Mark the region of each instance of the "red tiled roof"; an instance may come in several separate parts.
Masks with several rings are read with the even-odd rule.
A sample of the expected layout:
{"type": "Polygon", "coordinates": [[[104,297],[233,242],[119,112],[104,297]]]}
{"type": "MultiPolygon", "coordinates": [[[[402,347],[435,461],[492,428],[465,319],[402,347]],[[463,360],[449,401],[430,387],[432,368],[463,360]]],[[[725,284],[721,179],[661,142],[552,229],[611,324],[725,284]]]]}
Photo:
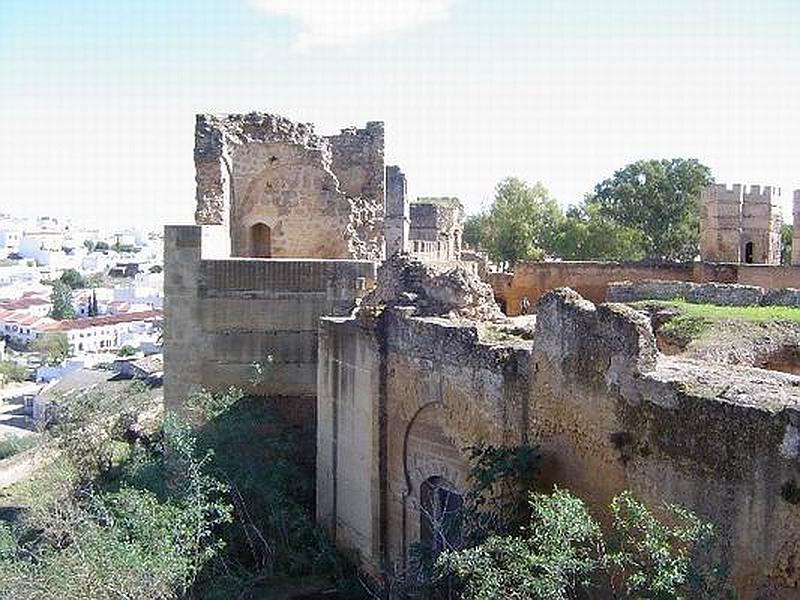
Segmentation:
{"type": "Polygon", "coordinates": [[[50,331],[66,331],[89,328],[99,326],[111,325],[128,322],[144,321],[161,319],[163,314],[161,310],[154,310],[112,315],[107,315],[67,320],[58,321],[44,327],[43,330],[50,331]]]}
{"type": "Polygon", "coordinates": [[[50,304],[49,300],[37,297],[24,297],[19,299],[0,301],[0,308],[3,308],[11,310],[30,308],[32,306],[40,306],[50,304]]]}

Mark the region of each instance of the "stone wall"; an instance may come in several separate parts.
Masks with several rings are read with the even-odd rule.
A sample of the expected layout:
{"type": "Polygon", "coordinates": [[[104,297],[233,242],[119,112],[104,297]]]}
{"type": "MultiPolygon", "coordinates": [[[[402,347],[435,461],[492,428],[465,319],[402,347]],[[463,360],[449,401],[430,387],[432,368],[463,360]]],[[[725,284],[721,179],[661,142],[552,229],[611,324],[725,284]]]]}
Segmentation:
{"type": "Polygon", "coordinates": [[[644,300],[682,300],[693,303],[710,304],[725,306],[787,306],[800,307],[800,289],[792,288],[766,288],[737,284],[709,283],[698,284],[690,282],[658,280],[646,280],[635,282],[626,281],[610,283],[607,290],[607,302],[632,302],[644,300]]]}
{"type": "Polygon", "coordinates": [[[589,300],[599,303],[606,299],[609,283],[624,281],[636,282],[651,280],[663,280],[702,283],[706,282],[735,283],[766,288],[800,288],[800,268],[793,266],[763,265],[751,265],[728,263],[624,263],[592,261],[531,262],[517,264],[513,273],[488,273],[486,277],[494,291],[495,297],[508,316],[519,315],[521,300],[526,296],[532,306],[547,291],[561,287],[570,287],[589,300]]]}
{"type": "Polygon", "coordinates": [[[592,512],[599,515],[614,495],[627,488],[654,509],[664,501],[681,503],[716,525],[718,543],[712,554],[728,558],[732,583],[741,598],[792,596],[799,582],[800,508],[783,498],[782,488],[798,476],[800,379],[790,375],[744,368],[737,371],[658,355],[648,319],[621,305],[596,306],[569,290],[559,290],[541,298],[533,341],[487,342],[476,325],[444,318],[411,316],[400,308],[388,309],[376,317],[322,320],[318,408],[318,515],[340,545],[355,552],[366,566],[402,570],[420,533],[420,485],[429,477],[438,477],[464,492],[468,465],[465,448],[478,442],[512,445],[525,441],[540,445],[544,454],[543,483],[563,485],[586,500],[592,512]]]}
{"type": "Polygon", "coordinates": [[[276,115],[251,113],[244,115],[197,115],[195,153],[197,191],[196,223],[202,225],[217,225],[229,231],[231,255],[242,257],[327,258],[354,258],[377,259],[383,255],[382,219],[384,198],[383,123],[368,123],[365,129],[348,129],[328,138],[316,134],[311,124],[296,123],[276,115]]]}
{"type": "Polygon", "coordinates": [[[532,307],[547,291],[561,287],[570,287],[592,302],[601,302],[605,299],[608,284],[615,281],[654,279],[681,280],[688,281],[694,280],[694,267],[692,263],[645,264],[592,261],[563,262],[536,262],[520,263],[516,265],[512,274],[500,273],[490,273],[488,276],[497,300],[503,307],[506,314],[511,316],[519,314],[521,301],[526,297],[532,307]]]}
{"type": "Polygon", "coordinates": [[[321,315],[349,315],[358,299],[372,286],[375,278],[375,264],[367,261],[340,260],[246,259],[202,259],[202,235],[200,226],[168,226],[165,230],[165,316],[167,324],[164,343],[165,373],[165,399],[168,404],[179,405],[189,393],[202,387],[215,390],[236,386],[248,392],[265,395],[314,397],[316,393],[317,341],[318,320],[321,315]],[[261,383],[253,383],[255,361],[263,362],[266,368],[261,383]]]}

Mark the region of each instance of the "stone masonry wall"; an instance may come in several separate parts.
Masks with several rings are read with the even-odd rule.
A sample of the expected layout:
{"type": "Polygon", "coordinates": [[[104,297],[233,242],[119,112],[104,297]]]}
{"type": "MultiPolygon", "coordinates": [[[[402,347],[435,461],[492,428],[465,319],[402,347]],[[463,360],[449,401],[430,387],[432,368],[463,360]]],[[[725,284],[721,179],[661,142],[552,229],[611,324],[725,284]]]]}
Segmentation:
{"type": "Polygon", "coordinates": [[[800,378],[751,368],[739,371],[658,355],[648,319],[619,304],[596,306],[569,290],[557,290],[540,299],[534,341],[486,341],[474,324],[442,318],[409,316],[399,307],[373,317],[323,319],[318,402],[318,515],[340,545],[354,551],[372,568],[402,569],[420,532],[419,485],[433,475],[464,491],[468,464],[464,448],[478,442],[513,445],[525,441],[540,445],[544,454],[543,483],[565,486],[584,499],[599,517],[613,496],[626,488],[655,509],[664,501],[681,503],[717,526],[717,546],[711,554],[727,557],[731,570],[730,580],[740,598],[789,597],[796,591],[800,561],[800,507],[786,500],[781,490],[798,476],[800,378]]]}
{"type": "Polygon", "coordinates": [[[328,138],[317,135],[311,124],[296,123],[276,115],[252,113],[245,115],[197,115],[195,153],[197,189],[196,223],[203,225],[217,225],[228,229],[232,256],[254,256],[259,246],[253,226],[264,225],[269,228],[266,256],[290,258],[380,258],[383,253],[383,127],[381,123],[368,123],[366,130],[352,129],[328,138]]]}
{"type": "Polygon", "coordinates": [[[180,405],[191,391],[203,388],[218,390],[233,386],[261,395],[312,397],[316,395],[317,341],[318,320],[321,315],[349,315],[358,298],[373,286],[376,264],[367,261],[337,260],[245,259],[201,260],[201,228],[197,226],[165,228],[165,316],[167,325],[164,344],[165,366],[165,401],[174,406],[180,405]],[[266,369],[261,382],[255,385],[253,365],[255,361],[264,362],[266,369]]]}
{"type": "Polygon", "coordinates": [[[609,284],[606,300],[610,302],[632,302],[644,300],[682,300],[693,303],[722,305],[723,306],[800,306],[800,289],[792,288],[766,288],[737,284],[706,283],[700,284],[678,281],[646,280],[637,282],[614,282],[609,284]]]}
{"type": "Polygon", "coordinates": [[[517,264],[513,273],[488,273],[487,278],[493,289],[495,296],[507,315],[512,316],[519,314],[521,300],[526,296],[532,306],[547,291],[561,287],[570,287],[591,301],[599,303],[606,299],[609,284],[613,282],[626,281],[634,282],[652,280],[663,280],[702,283],[707,282],[736,283],[767,288],[800,288],[800,268],[786,266],[725,263],[624,263],[591,261],[533,262],[517,264]]]}

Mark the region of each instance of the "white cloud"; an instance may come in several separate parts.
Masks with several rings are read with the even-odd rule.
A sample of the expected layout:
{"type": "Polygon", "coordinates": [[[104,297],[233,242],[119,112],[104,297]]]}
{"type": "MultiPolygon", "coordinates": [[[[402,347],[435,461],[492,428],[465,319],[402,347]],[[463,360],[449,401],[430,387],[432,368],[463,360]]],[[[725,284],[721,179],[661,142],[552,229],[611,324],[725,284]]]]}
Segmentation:
{"type": "Polygon", "coordinates": [[[446,19],[455,0],[250,0],[255,7],[268,13],[287,16],[298,22],[300,28],[295,42],[298,49],[316,46],[339,46],[356,44],[385,34],[405,30],[420,24],[446,19]]]}

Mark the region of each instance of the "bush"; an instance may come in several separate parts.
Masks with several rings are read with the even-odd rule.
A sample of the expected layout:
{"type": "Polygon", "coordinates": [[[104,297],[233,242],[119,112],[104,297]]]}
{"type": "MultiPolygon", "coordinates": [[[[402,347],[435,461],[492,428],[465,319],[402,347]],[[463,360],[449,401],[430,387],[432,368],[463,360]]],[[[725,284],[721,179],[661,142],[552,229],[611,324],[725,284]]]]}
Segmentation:
{"type": "Polygon", "coordinates": [[[0,597],[24,600],[59,598],[118,598],[155,599],[180,597],[191,587],[203,566],[223,548],[215,529],[230,518],[230,505],[224,502],[226,487],[208,474],[209,454],[200,452],[189,428],[173,417],[166,419],[160,442],[149,451],[137,445],[138,460],[127,465],[115,479],[83,484],[78,470],[66,459],[31,495],[32,505],[18,531],[0,529],[0,597]],[[149,477],[140,476],[147,470],[149,477]]]}
{"type": "Polygon", "coordinates": [[[11,360],[4,361],[0,361],[0,380],[18,382],[24,381],[26,374],[26,367],[11,360]]]}
{"type": "Polygon", "coordinates": [[[612,500],[610,508],[614,526],[606,542],[599,525],[590,515],[582,501],[557,487],[552,494],[533,494],[530,499],[531,521],[522,535],[493,536],[473,548],[442,553],[437,562],[437,576],[440,580],[454,578],[462,587],[464,600],[487,600],[491,598],[506,598],[554,600],[588,597],[641,598],[666,600],[725,597],[719,567],[705,569],[700,566],[706,558],[697,551],[705,550],[712,537],[712,527],[683,508],[670,505],[664,507],[664,520],[660,520],[627,491],[612,500]]]}
{"type": "Polygon", "coordinates": [[[13,437],[6,439],[0,441],[0,460],[7,458],[34,447],[38,444],[38,438],[32,434],[27,436],[13,437]]]}

